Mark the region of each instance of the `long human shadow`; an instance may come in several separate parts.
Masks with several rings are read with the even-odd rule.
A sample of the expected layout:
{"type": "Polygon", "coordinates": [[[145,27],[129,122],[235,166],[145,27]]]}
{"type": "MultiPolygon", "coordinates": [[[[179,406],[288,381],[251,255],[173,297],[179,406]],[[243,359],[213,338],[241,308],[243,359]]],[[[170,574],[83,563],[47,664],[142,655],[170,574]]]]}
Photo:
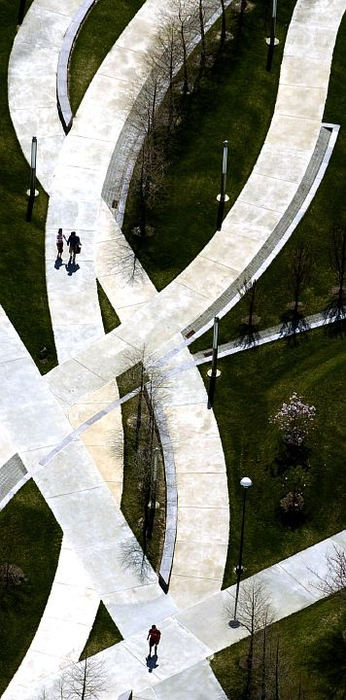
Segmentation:
{"type": "Polygon", "coordinates": [[[146,657],[146,664],[150,673],[152,673],[153,669],[157,668],[160,665],[158,664],[157,663],[158,659],[158,655],[156,654],[154,654],[154,655],[146,657]]]}

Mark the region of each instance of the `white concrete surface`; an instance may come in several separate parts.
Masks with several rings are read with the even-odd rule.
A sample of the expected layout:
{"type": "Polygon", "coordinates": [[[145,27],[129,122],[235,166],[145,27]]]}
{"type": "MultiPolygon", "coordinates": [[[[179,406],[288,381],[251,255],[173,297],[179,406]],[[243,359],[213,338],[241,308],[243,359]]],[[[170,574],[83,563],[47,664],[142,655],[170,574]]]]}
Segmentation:
{"type": "MultiPolygon", "coordinates": [[[[214,653],[246,637],[248,633],[244,626],[233,630],[228,623],[233,614],[235,585],[230,588],[213,595],[203,601],[160,622],[162,635],[155,667],[149,675],[145,659],[147,652],[146,631],[134,634],[122,642],[98,654],[96,658],[102,659],[107,688],[100,695],[100,700],[113,700],[122,692],[132,689],[135,698],[159,699],[166,700],[194,697],[205,700],[225,697],[205,660],[214,653]]],[[[325,577],[327,570],[326,557],[332,552],[335,545],[346,552],[346,531],[343,531],[249,578],[246,582],[257,581],[264,585],[270,604],[270,611],[275,621],[299,611],[326,596],[318,587],[320,579],[325,577]]],[[[33,692],[32,688],[23,696],[23,700],[37,700],[38,686],[33,692]]],[[[49,689],[55,682],[51,675],[38,687],[49,689]]]]}
{"type": "Polygon", "coordinates": [[[64,140],[65,136],[57,111],[56,88],[56,71],[59,52],[63,37],[79,5],[79,0],[61,0],[58,4],[49,0],[34,0],[26,15],[14,41],[9,63],[8,80],[8,93],[10,114],[21,147],[26,158],[30,162],[32,136],[36,136],[38,141],[37,164],[37,177],[44,189],[49,193],[59,151],[64,140]]]}
{"type": "Polygon", "coordinates": [[[89,636],[99,604],[99,598],[92,586],[86,573],[77,558],[65,536],[62,542],[58,564],[51,590],[44,613],[31,644],[22,662],[2,697],[5,700],[15,697],[19,698],[27,691],[29,677],[38,681],[51,673],[56,673],[61,664],[69,660],[78,661],[89,636]]]}

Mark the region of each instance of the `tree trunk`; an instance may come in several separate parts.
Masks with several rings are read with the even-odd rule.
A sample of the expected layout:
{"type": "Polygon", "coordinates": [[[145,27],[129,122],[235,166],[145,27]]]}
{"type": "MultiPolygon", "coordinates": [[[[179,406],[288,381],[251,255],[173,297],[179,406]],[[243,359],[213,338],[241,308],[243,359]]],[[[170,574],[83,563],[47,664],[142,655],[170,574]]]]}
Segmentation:
{"type": "Polygon", "coordinates": [[[201,40],[200,45],[201,43],[201,48],[199,68],[196,80],[194,86],[194,92],[198,91],[201,79],[204,73],[206,64],[206,45],[205,40],[204,19],[203,0],[199,0],[199,20],[201,40]]]}
{"type": "Polygon", "coordinates": [[[221,4],[222,13],[221,14],[221,25],[220,44],[220,48],[223,48],[226,38],[226,22],[225,5],[224,0],[220,0],[221,4]]]}

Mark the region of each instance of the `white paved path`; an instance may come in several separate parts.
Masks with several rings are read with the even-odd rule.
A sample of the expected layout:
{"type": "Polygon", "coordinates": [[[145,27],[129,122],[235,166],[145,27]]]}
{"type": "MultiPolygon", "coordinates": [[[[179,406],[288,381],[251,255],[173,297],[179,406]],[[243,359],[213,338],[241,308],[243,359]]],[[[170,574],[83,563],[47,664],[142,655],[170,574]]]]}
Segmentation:
{"type": "MultiPolygon", "coordinates": [[[[247,636],[248,632],[242,627],[231,629],[227,624],[233,613],[235,586],[231,586],[196,605],[167,618],[159,624],[162,634],[157,665],[149,675],[145,659],[147,652],[146,634],[142,632],[136,633],[120,643],[96,655],[104,662],[104,675],[108,684],[107,690],[100,694],[100,700],[114,700],[122,692],[132,689],[137,699],[184,700],[190,698],[201,700],[210,700],[225,697],[207,669],[204,660],[213,654],[247,636]]],[[[328,573],[327,555],[333,553],[335,546],[346,552],[346,531],[343,531],[260,572],[247,580],[255,580],[263,584],[270,601],[270,608],[274,622],[305,608],[324,597],[318,586],[328,573]]],[[[31,687],[28,693],[23,696],[23,700],[37,700],[38,687],[34,692],[31,687]]],[[[47,690],[52,687],[52,680],[48,678],[44,685],[47,690]]],[[[10,696],[5,700],[16,700],[10,696]]]]}
{"type": "Polygon", "coordinates": [[[59,52],[64,35],[80,3],[80,0],[61,0],[57,3],[53,0],[34,0],[26,15],[15,39],[10,58],[8,76],[8,93],[10,114],[20,144],[26,158],[30,162],[31,143],[33,135],[38,138],[37,176],[44,189],[49,193],[51,188],[52,176],[56,165],[59,152],[65,136],[57,111],[56,86],[56,72],[59,52]]]}
{"type": "MultiPolygon", "coordinates": [[[[0,378],[2,389],[2,400],[0,406],[0,424],[4,426],[28,470],[34,478],[69,542],[80,559],[99,597],[103,599],[121,632],[125,635],[130,634],[139,626],[146,627],[154,616],[157,620],[175,611],[176,607],[169,595],[164,596],[152,569],[144,585],[137,570],[125,570],[124,565],[124,548],[135,540],[120,510],[115,498],[97,469],[93,460],[80,439],[76,438],[57,453],[43,469],[39,464],[39,460],[65,439],[71,433],[71,425],[29,356],[3,311],[0,316],[0,336],[5,350],[0,356],[0,378]]],[[[69,384],[69,375],[65,374],[65,379],[69,384]]]]}
{"type": "MultiPolygon", "coordinates": [[[[163,305],[161,320],[165,323],[173,307],[178,331],[191,324],[242,272],[266,242],[297,190],[313,153],[319,133],[327,93],[332,55],[338,27],[345,8],[345,0],[333,0],[327,5],[326,0],[298,0],[287,35],[281,71],[278,95],[272,122],[260,155],[247,183],[225,220],[222,227],[194,260],[159,296],[162,301],[153,300],[143,306],[142,316],[136,315],[136,322],[141,328],[142,337],[149,329],[145,320],[157,312],[157,304],[163,305]]],[[[96,302],[95,267],[102,185],[110,158],[147,70],[143,60],[145,51],[149,51],[157,23],[157,0],[148,0],[121,36],[99,69],[86,93],[73,127],[63,143],[51,193],[47,223],[47,280],[49,301],[59,361],[62,361],[100,335],[100,318],[96,302]],[[62,269],[57,272],[53,265],[54,239],[58,226],[79,231],[85,244],[78,272],[70,276],[62,269]],[[78,312],[74,301],[78,297],[78,312]]]]}

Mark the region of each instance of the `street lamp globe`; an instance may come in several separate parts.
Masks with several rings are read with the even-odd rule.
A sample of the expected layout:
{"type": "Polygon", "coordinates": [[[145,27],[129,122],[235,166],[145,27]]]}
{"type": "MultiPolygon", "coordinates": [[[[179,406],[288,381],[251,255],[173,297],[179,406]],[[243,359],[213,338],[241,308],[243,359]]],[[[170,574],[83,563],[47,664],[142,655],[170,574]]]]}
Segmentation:
{"type": "Polygon", "coordinates": [[[247,488],[251,487],[253,482],[252,481],[250,478],[245,476],[240,481],[240,485],[245,488],[247,488]]]}

